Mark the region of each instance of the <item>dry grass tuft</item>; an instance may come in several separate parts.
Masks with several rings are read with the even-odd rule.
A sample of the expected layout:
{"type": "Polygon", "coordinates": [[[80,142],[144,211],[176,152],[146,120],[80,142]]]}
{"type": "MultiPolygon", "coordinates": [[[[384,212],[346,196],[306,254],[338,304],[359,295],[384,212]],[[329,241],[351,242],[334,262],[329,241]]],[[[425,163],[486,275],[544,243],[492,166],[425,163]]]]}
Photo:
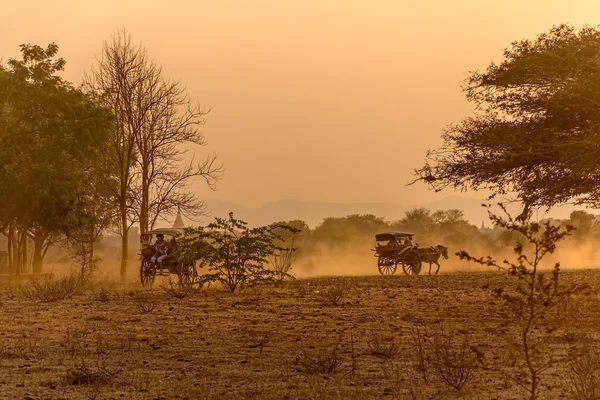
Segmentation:
{"type": "Polygon", "coordinates": [[[78,273],[72,273],[72,274],[59,278],[48,277],[42,280],[32,280],[28,285],[19,286],[19,289],[23,297],[30,300],[36,300],[44,302],[53,302],[68,299],[81,292],[83,288],[84,282],[78,273]]]}
{"type": "Polygon", "coordinates": [[[569,371],[566,378],[567,387],[573,399],[578,400],[591,400],[600,398],[600,351],[597,349],[584,349],[583,354],[579,357],[571,361],[569,365],[569,371]]]}
{"type": "Polygon", "coordinates": [[[334,284],[336,285],[329,286],[318,292],[321,303],[336,306],[341,304],[343,300],[348,297],[348,288],[340,284],[334,284]]]}

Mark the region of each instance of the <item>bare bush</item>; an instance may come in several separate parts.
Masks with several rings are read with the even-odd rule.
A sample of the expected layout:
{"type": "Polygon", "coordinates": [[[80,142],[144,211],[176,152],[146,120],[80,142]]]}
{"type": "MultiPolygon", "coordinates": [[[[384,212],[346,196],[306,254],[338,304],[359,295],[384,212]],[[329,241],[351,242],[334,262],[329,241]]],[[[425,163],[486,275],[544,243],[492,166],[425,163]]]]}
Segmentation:
{"type": "Polygon", "coordinates": [[[66,371],[64,378],[66,383],[70,385],[103,385],[109,383],[117,374],[117,370],[109,368],[106,364],[92,366],[86,365],[84,361],[82,363],[66,371]]]}
{"type": "Polygon", "coordinates": [[[138,310],[142,314],[147,314],[152,312],[157,307],[157,303],[153,296],[146,293],[139,293],[134,296],[134,301],[138,310]]]}
{"type": "Polygon", "coordinates": [[[321,303],[337,306],[347,297],[348,292],[346,287],[340,284],[338,284],[326,288],[318,292],[321,303]]]}
{"type": "Polygon", "coordinates": [[[393,334],[374,331],[372,330],[369,335],[367,343],[372,355],[383,361],[395,358],[400,353],[400,345],[397,339],[393,334]]]}
{"type": "Polygon", "coordinates": [[[260,331],[250,330],[247,332],[249,336],[248,348],[259,348],[259,354],[262,355],[264,349],[268,343],[272,340],[273,336],[273,332],[260,330],[260,331]]]}
{"type": "Polygon", "coordinates": [[[458,391],[467,383],[478,363],[477,353],[470,347],[468,334],[455,335],[445,332],[442,327],[440,332],[434,334],[431,340],[427,342],[427,361],[431,366],[433,370],[441,379],[444,383],[458,391]],[[459,337],[459,344],[454,340],[459,337]]]}
{"type": "Polygon", "coordinates": [[[101,288],[97,295],[95,296],[95,300],[101,302],[106,302],[110,301],[111,297],[110,295],[110,291],[104,288],[101,288]]]}
{"type": "Polygon", "coordinates": [[[428,371],[427,358],[425,351],[425,340],[423,335],[418,327],[411,330],[411,341],[413,349],[413,354],[415,362],[415,367],[425,382],[428,382],[427,369],[428,371]]]}
{"type": "Polygon", "coordinates": [[[540,271],[543,259],[555,251],[558,243],[574,231],[574,226],[552,225],[549,220],[541,223],[531,221],[531,213],[528,206],[517,218],[511,217],[503,204],[498,203],[505,215],[497,216],[488,209],[488,215],[493,224],[515,234],[518,238],[513,249],[516,257],[515,261],[504,260],[501,264],[490,256],[476,258],[463,251],[456,253],[460,258],[507,272],[508,276],[513,277],[511,284],[495,290],[495,296],[500,299],[513,316],[509,321],[519,327],[519,333],[514,339],[519,348],[520,360],[516,360],[517,373],[514,381],[529,393],[529,400],[538,399],[543,374],[561,358],[560,352],[549,345],[553,340],[553,334],[565,324],[565,306],[570,303],[574,294],[585,290],[585,285],[571,285],[562,283],[560,279],[560,263],[555,263],[550,276],[540,271]]]}
{"type": "Polygon", "coordinates": [[[319,348],[304,348],[301,355],[297,356],[296,361],[304,372],[311,374],[330,374],[338,371],[343,367],[344,363],[341,353],[339,340],[337,343],[319,348]]]}
{"type": "Polygon", "coordinates": [[[82,291],[84,282],[78,273],[73,273],[67,276],[59,278],[48,277],[42,280],[31,280],[28,285],[20,286],[19,289],[22,295],[26,298],[32,300],[38,300],[44,302],[52,302],[70,298],[82,291]]]}
{"type": "Polygon", "coordinates": [[[181,299],[185,298],[189,296],[193,293],[194,289],[192,285],[179,282],[180,283],[173,282],[170,278],[167,285],[160,286],[164,290],[168,297],[173,298],[181,299]]]}
{"type": "Polygon", "coordinates": [[[579,357],[571,361],[569,365],[569,370],[566,379],[568,389],[573,399],[578,400],[591,400],[600,398],[600,351],[597,349],[584,349],[583,354],[579,357]]]}

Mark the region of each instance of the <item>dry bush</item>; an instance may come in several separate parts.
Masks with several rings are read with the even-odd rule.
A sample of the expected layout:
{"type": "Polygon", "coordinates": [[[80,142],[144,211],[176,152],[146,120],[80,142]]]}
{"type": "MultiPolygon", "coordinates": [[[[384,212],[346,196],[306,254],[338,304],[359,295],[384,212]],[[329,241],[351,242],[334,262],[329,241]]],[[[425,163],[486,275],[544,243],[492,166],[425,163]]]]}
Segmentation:
{"type": "Polygon", "coordinates": [[[118,348],[111,346],[111,344],[101,332],[92,333],[86,328],[79,330],[67,330],[66,334],[62,342],[62,346],[69,361],[68,366],[63,376],[63,380],[66,384],[76,386],[81,385],[92,386],[86,393],[86,395],[93,398],[97,397],[99,393],[99,387],[110,383],[120,373],[119,362],[111,362],[112,354],[118,348]]]}
{"type": "Polygon", "coordinates": [[[142,314],[147,314],[152,312],[157,306],[157,302],[153,296],[147,293],[141,292],[143,293],[137,293],[134,297],[134,301],[138,310],[142,314]]]}
{"type": "Polygon", "coordinates": [[[580,357],[576,358],[569,363],[569,371],[566,378],[567,387],[573,399],[578,400],[591,400],[600,398],[600,351],[597,349],[584,349],[583,353],[580,357]]]}
{"type": "Polygon", "coordinates": [[[345,285],[337,284],[332,286],[324,288],[323,290],[319,291],[319,298],[322,303],[331,305],[335,306],[341,304],[344,299],[348,297],[348,291],[345,285]]]}
{"type": "Polygon", "coordinates": [[[305,298],[308,293],[308,289],[309,283],[302,282],[302,281],[301,281],[296,280],[292,281],[292,286],[296,291],[298,299],[299,298],[305,298]]]}
{"type": "Polygon", "coordinates": [[[101,288],[99,292],[96,295],[94,299],[96,301],[103,302],[107,302],[111,300],[111,295],[110,291],[105,288],[101,288]]]}
{"type": "Polygon", "coordinates": [[[396,336],[390,333],[384,333],[371,330],[367,343],[372,355],[383,361],[392,359],[398,356],[400,352],[400,345],[396,336]]]}
{"type": "Polygon", "coordinates": [[[442,327],[439,332],[435,333],[431,339],[427,343],[426,358],[427,362],[444,383],[458,391],[467,383],[478,363],[478,358],[477,353],[470,347],[468,334],[463,334],[455,335],[445,332],[442,327]]]}
{"type": "Polygon", "coordinates": [[[411,330],[411,342],[413,350],[413,353],[415,368],[421,376],[425,382],[428,382],[428,378],[427,374],[428,370],[427,360],[427,356],[425,352],[425,339],[423,335],[418,327],[411,330]]]}
{"type": "Polygon", "coordinates": [[[273,338],[273,332],[269,331],[259,330],[261,331],[248,330],[247,333],[249,337],[248,343],[248,347],[252,349],[257,347],[259,350],[259,354],[262,356],[263,350],[266,346],[273,338]]]}
{"type": "Polygon", "coordinates": [[[342,369],[344,362],[341,355],[340,340],[334,344],[318,348],[304,348],[299,356],[297,356],[296,361],[303,371],[310,374],[328,374],[336,372],[342,369]]]}
{"type": "Polygon", "coordinates": [[[59,278],[48,277],[42,280],[32,280],[28,285],[19,286],[19,290],[24,297],[31,300],[38,300],[44,302],[52,302],[70,298],[82,291],[84,282],[78,273],[72,273],[72,274],[59,278]]]}
{"type": "Polygon", "coordinates": [[[164,290],[168,297],[173,298],[182,299],[189,296],[193,293],[194,289],[191,284],[178,283],[174,283],[170,278],[167,285],[160,286],[164,290]]]}
{"type": "Polygon", "coordinates": [[[70,385],[104,385],[109,383],[117,374],[117,369],[108,368],[107,364],[93,366],[89,366],[82,362],[82,363],[67,370],[64,376],[65,382],[70,385]]]}

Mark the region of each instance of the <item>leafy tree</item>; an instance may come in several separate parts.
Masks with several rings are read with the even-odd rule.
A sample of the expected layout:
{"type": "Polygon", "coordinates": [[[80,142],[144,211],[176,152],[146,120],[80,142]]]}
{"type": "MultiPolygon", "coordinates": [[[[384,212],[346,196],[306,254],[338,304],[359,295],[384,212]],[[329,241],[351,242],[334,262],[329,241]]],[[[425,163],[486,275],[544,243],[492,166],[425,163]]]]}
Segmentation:
{"type": "Polygon", "coordinates": [[[314,230],[311,234],[311,244],[324,243],[331,245],[350,243],[357,240],[363,241],[376,233],[382,230],[386,230],[390,227],[383,218],[370,214],[354,214],[341,218],[337,218],[331,217],[327,218],[319,225],[314,230]]]}
{"type": "Polygon", "coordinates": [[[442,149],[428,152],[426,165],[414,171],[418,180],[426,181],[435,191],[450,187],[461,190],[486,188],[496,195],[514,194],[525,205],[521,218],[525,218],[534,206],[548,207],[571,201],[582,204],[596,205],[600,204],[600,171],[598,167],[600,131],[600,29],[589,27],[577,29],[567,25],[559,25],[531,40],[516,41],[505,51],[500,64],[492,63],[485,72],[472,72],[466,81],[464,88],[468,100],[476,105],[477,114],[449,127],[442,134],[442,149]]]}
{"type": "MultiPolygon", "coordinates": [[[[6,65],[0,67],[0,157],[2,164],[0,171],[0,183],[3,189],[3,206],[0,210],[0,220],[11,224],[9,240],[16,243],[16,255],[25,254],[28,237],[34,241],[34,272],[41,272],[43,256],[49,245],[57,236],[67,231],[76,220],[74,213],[81,187],[85,180],[86,171],[94,165],[99,155],[106,151],[107,138],[112,124],[112,114],[94,99],[56,75],[64,68],[65,62],[62,58],[56,58],[58,46],[52,43],[45,48],[35,45],[27,44],[21,46],[22,60],[10,59],[6,65]]],[[[17,258],[17,269],[24,262],[25,257],[17,258]]]]}
{"type": "Polygon", "coordinates": [[[565,221],[566,224],[574,227],[575,229],[573,236],[578,239],[590,238],[591,236],[595,236],[598,225],[595,215],[580,210],[576,210],[578,211],[573,211],[570,215],[569,220],[565,221]]]}
{"type": "MultiPolygon", "coordinates": [[[[399,225],[399,229],[405,230],[414,233],[425,233],[431,230],[435,223],[434,217],[431,215],[431,211],[427,209],[423,208],[414,208],[406,212],[404,217],[397,221],[397,225],[399,225]]],[[[439,213],[436,217],[437,218],[441,217],[439,213]]]]}
{"type": "Polygon", "coordinates": [[[282,272],[267,268],[270,256],[281,249],[277,244],[284,239],[274,231],[288,230],[295,231],[295,229],[284,225],[271,225],[253,228],[249,228],[246,222],[235,219],[232,212],[227,219],[219,218],[204,228],[190,228],[186,230],[185,236],[178,244],[176,258],[183,263],[198,259],[201,267],[207,267],[209,272],[201,277],[203,282],[219,282],[233,293],[241,284],[252,284],[270,281],[277,275],[281,278],[282,272]]]}

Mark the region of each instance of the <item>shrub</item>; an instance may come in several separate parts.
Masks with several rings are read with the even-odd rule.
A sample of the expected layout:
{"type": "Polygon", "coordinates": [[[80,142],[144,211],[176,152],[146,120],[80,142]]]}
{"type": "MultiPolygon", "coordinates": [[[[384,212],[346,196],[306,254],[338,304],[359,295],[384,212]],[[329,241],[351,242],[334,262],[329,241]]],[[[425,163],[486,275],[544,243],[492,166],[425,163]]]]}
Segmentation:
{"type": "Polygon", "coordinates": [[[569,371],[566,378],[568,389],[573,399],[578,400],[591,400],[600,398],[600,352],[596,349],[584,349],[583,354],[573,360],[569,364],[569,371]]]}
{"type": "Polygon", "coordinates": [[[48,277],[42,280],[32,280],[28,285],[20,286],[19,288],[23,296],[28,299],[46,302],[52,302],[70,298],[82,291],[84,282],[78,273],[73,273],[67,276],[59,278],[48,277]]]}
{"type": "Polygon", "coordinates": [[[330,304],[335,306],[340,304],[347,296],[347,292],[348,292],[346,287],[340,284],[337,284],[332,286],[324,288],[323,290],[319,291],[319,296],[322,303],[330,304]]]}
{"type": "Polygon", "coordinates": [[[458,391],[467,383],[474,369],[478,363],[477,353],[470,347],[468,334],[464,334],[456,336],[446,333],[442,328],[440,332],[434,334],[431,340],[427,342],[427,361],[431,366],[433,370],[441,379],[444,383],[458,391]],[[459,337],[457,344],[455,340],[458,336],[459,337]]]}
{"type": "Polygon", "coordinates": [[[320,348],[304,349],[303,350],[301,355],[297,357],[297,362],[303,371],[310,374],[328,374],[336,372],[340,370],[344,363],[341,355],[340,342],[338,341],[337,343],[320,348]]]}
{"type": "Polygon", "coordinates": [[[399,354],[400,350],[400,345],[397,339],[394,335],[388,333],[384,333],[378,332],[372,330],[369,335],[369,339],[367,343],[372,355],[378,358],[383,361],[395,358],[399,354]]]}

